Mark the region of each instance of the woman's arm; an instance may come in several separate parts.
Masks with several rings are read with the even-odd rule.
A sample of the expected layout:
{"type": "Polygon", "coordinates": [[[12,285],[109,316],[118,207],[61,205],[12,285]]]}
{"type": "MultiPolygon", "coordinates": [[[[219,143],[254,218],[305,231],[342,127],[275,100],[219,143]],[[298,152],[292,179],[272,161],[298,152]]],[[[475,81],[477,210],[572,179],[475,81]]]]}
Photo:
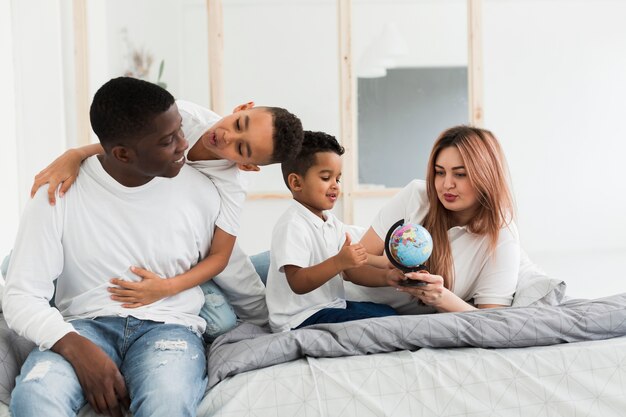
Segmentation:
{"type": "Polygon", "coordinates": [[[121,307],[130,308],[136,308],[179,293],[208,281],[223,271],[229,261],[236,238],[215,226],[215,233],[212,240],[209,254],[200,262],[188,271],[172,278],[166,279],[144,269],[132,267],[131,271],[143,279],[137,283],[114,278],[110,282],[117,287],[109,287],[112,299],[123,303],[121,307]]]}
{"type": "Polygon", "coordinates": [[[48,166],[35,176],[34,183],[31,189],[31,199],[40,187],[49,182],[48,193],[48,200],[51,205],[56,204],[55,192],[60,183],[62,185],[59,191],[59,196],[62,197],[76,180],[82,161],[93,155],[99,154],[103,154],[104,150],[100,144],[91,144],[78,148],[70,149],[57,158],[48,166]]]}
{"type": "Polygon", "coordinates": [[[404,274],[409,279],[414,279],[426,282],[426,285],[418,287],[408,287],[402,286],[398,287],[399,291],[406,292],[410,294],[417,299],[421,300],[425,304],[435,307],[440,312],[455,312],[470,311],[478,309],[505,307],[505,305],[491,304],[480,304],[473,306],[463,300],[451,291],[444,287],[444,281],[442,277],[438,275],[432,275],[424,271],[404,274]]]}

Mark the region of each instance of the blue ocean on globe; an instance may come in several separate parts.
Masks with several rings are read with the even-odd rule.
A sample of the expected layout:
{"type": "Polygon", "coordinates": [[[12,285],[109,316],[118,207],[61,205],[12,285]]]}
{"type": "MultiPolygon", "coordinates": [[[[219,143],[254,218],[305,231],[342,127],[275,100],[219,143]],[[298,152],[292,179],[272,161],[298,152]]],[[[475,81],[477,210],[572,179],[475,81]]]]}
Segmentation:
{"type": "Polygon", "coordinates": [[[431,255],[433,247],[433,242],[430,233],[421,225],[412,223],[408,223],[398,226],[392,233],[389,242],[389,250],[394,259],[402,265],[409,268],[416,267],[425,263],[431,255]]]}

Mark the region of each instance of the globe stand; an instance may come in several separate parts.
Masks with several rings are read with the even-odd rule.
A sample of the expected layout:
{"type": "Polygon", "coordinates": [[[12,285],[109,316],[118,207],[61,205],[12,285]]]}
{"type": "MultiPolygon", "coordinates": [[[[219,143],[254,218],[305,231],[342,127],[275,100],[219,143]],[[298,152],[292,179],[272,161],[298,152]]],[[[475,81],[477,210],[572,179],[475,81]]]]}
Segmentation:
{"type": "MultiPolygon", "coordinates": [[[[423,265],[419,265],[410,267],[404,265],[397,261],[394,256],[393,256],[389,247],[390,240],[393,233],[398,227],[405,223],[402,218],[394,224],[388,231],[386,235],[384,247],[385,253],[391,264],[400,270],[404,273],[416,272],[425,271],[427,272],[427,268],[423,265]]],[[[424,281],[412,279],[407,279],[400,282],[399,285],[407,287],[420,287],[428,284],[424,281]]]]}

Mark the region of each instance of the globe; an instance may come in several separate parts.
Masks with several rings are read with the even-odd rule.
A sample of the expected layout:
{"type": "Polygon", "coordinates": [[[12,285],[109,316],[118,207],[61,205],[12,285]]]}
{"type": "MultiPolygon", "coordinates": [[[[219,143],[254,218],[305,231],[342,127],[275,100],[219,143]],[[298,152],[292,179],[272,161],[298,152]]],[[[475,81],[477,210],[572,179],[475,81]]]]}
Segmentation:
{"type": "Polygon", "coordinates": [[[401,269],[408,270],[416,269],[425,263],[431,255],[433,248],[433,242],[430,233],[422,226],[418,224],[398,222],[393,226],[388,235],[386,251],[390,260],[393,264],[401,269]]]}

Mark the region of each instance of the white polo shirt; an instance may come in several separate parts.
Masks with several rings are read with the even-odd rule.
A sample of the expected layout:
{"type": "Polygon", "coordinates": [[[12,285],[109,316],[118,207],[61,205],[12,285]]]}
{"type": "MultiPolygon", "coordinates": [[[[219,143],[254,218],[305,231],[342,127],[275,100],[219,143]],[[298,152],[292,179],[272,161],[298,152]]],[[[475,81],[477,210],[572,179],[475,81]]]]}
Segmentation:
{"type": "Polygon", "coordinates": [[[298,295],[291,290],[284,272],[284,265],[292,265],[304,268],[316,265],[337,254],[345,240],[346,228],[331,212],[324,212],[327,221],[322,220],[301,204],[294,200],[291,206],[278,220],[273,230],[270,254],[271,258],[267,281],[266,296],[269,313],[270,326],[274,332],[286,331],[299,325],[313,314],[324,308],[346,308],[343,278],[337,275],[318,288],[306,294],[298,295]]]}
{"type": "MultiPolygon", "coordinates": [[[[515,223],[501,228],[496,248],[493,253],[489,253],[489,236],[470,233],[465,226],[452,228],[448,231],[455,273],[454,294],[466,301],[473,300],[473,304],[490,304],[511,305],[517,282],[520,264],[520,249],[518,232],[515,223]]],[[[425,180],[414,180],[393,197],[379,212],[372,223],[372,228],[383,241],[389,228],[400,219],[422,225],[429,208],[425,180]]]]}
{"type": "MultiPolygon", "coordinates": [[[[260,325],[266,325],[268,316],[265,300],[265,288],[249,258],[236,242],[226,268],[212,280],[226,293],[230,303],[239,318],[260,325]]],[[[223,160],[212,160],[187,161],[187,164],[208,177],[216,187],[221,200],[220,211],[215,224],[230,235],[237,236],[239,232],[241,212],[246,198],[250,172],[241,171],[234,162],[223,160]]],[[[191,102],[177,99],[177,105],[182,118],[183,132],[190,145],[189,150],[211,126],[219,121],[221,117],[210,110],[191,102]]]]}
{"type": "MultiPolygon", "coordinates": [[[[186,161],[189,165],[209,177],[216,187],[221,199],[220,213],[216,225],[229,234],[237,237],[240,226],[240,215],[246,198],[250,173],[240,170],[236,164],[228,160],[212,160],[186,161]]],[[[220,116],[208,109],[188,101],[177,100],[176,103],[182,118],[183,133],[189,142],[189,150],[211,126],[221,120],[220,116]]]]}

